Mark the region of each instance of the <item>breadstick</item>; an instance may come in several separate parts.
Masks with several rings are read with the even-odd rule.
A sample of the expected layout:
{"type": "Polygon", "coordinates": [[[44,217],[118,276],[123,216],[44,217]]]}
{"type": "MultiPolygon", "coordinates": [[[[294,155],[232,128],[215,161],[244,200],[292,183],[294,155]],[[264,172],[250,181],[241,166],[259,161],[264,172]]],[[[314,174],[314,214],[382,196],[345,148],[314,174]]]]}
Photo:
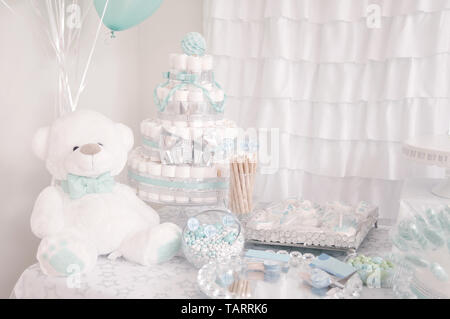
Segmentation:
{"type": "Polygon", "coordinates": [[[230,196],[230,206],[231,210],[235,213],[237,212],[237,206],[235,190],[234,182],[235,184],[234,178],[234,174],[231,174],[230,177],[230,192],[229,190],[230,196]]]}
{"type": "Polygon", "coordinates": [[[251,296],[251,290],[250,283],[247,279],[246,283],[245,296],[245,298],[250,298],[251,296]]]}
{"type": "Polygon", "coordinates": [[[236,284],[236,280],[234,280],[232,284],[228,289],[230,292],[234,292],[234,291],[236,284]]]}
{"type": "MultiPolygon", "coordinates": [[[[255,179],[256,175],[256,167],[257,163],[255,158],[255,161],[251,163],[251,194],[253,194],[254,190],[255,179]]],[[[252,201],[252,198],[251,199],[252,201]]]]}
{"type": "Polygon", "coordinates": [[[244,210],[243,213],[248,213],[248,208],[247,193],[245,179],[244,163],[240,161],[238,161],[239,174],[240,180],[240,184],[241,188],[240,190],[242,194],[243,201],[244,207],[243,206],[244,210]]]}
{"type": "Polygon", "coordinates": [[[240,191],[239,176],[239,174],[237,164],[236,162],[233,162],[232,165],[234,177],[234,184],[236,199],[238,203],[238,208],[239,212],[243,212],[243,204],[242,195],[240,191]]]}
{"type": "Polygon", "coordinates": [[[236,290],[238,291],[236,291],[238,295],[238,296],[242,296],[244,289],[245,281],[241,279],[238,282],[238,286],[236,290]]]}
{"type": "Polygon", "coordinates": [[[248,211],[249,212],[253,211],[252,210],[252,185],[250,179],[251,181],[252,176],[250,175],[251,173],[249,166],[249,159],[246,155],[244,165],[245,178],[247,195],[248,211]]]}

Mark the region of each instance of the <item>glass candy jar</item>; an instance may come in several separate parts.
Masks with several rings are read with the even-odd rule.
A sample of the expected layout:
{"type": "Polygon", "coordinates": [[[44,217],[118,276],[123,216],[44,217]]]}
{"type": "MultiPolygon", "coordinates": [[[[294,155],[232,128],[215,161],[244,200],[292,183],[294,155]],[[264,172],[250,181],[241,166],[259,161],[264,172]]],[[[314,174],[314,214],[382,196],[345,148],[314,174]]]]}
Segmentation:
{"type": "Polygon", "coordinates": [[[233,214],[226,210],[218,209],[211,209],[202,212],[190,218],[189,219],[183,231],[182,244],[182,248],[186,259],[196,267],[199,268],[211,261],[223,261],[227,260],[231,257],[240,255],[244,247],[244,237],[243,228],[238,220],[233,214]]]}

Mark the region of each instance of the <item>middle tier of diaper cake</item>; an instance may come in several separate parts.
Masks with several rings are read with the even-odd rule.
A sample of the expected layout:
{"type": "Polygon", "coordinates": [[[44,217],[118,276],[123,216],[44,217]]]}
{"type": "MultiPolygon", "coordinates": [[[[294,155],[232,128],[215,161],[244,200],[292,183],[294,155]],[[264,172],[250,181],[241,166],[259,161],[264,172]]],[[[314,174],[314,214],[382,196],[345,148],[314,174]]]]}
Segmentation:
{"type": "Polygon", "coordinates": [[[140,147],[136,148],[130,155],[128,164],[129,168],[129,177],[140,198],[149,202],[165,204],[192,205],[217,205],[223,203],[226,197],[229,186],[229,164],[228,159],[235,147],[238,132],[234,123],[227,120],[208,121],[202,122],[175,121],[156,119],[146,119],[141,124],[142,143],[140,147]]]}

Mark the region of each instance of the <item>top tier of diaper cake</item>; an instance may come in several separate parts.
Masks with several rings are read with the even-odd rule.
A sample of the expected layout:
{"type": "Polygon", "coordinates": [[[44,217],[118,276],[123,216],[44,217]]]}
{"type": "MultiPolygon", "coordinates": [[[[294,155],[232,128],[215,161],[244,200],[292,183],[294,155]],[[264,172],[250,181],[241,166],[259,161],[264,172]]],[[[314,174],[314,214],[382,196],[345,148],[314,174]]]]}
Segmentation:
{"type": "Polygon", "coordinates": [[[158,85],[154,91],[154,101],[158,111],[158,117],[162,120],[185,121],[189,122],[203,120],[218,120],[222,118],[224,109],[225,95],[220,85],[215,81],[213,67],[213,56],[205,54],[206,48],[205,40],[202,35],[196,32],[190,32],[185,36],[181,42],[183,53],[173,53],[169,55],[169,71],[163,74],[165,81],[158,85]]]}

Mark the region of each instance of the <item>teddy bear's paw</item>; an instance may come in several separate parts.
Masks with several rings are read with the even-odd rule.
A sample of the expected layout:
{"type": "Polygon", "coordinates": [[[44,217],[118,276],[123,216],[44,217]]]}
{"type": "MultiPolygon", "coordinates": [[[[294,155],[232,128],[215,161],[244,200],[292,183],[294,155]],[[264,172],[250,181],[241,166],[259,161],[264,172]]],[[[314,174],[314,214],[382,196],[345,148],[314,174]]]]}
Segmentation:
{"type": "Polygon", "coordinates": [[[53,236],[44,238],[41,242],[37,254],[37,258],[40,264],[42,270],[45,274],[55,276],[67,276],[79,273],[84,273],[90,271],[95,266],[97,258],[97,253],[95,248],[89,246],[87,242],[80,239],[73,238],[66,236],[53,236]]]}
{"type": "Polygon", "coordinates": [[[181,238],[182,232],[180,228],[176,225],[172,223],[163,223],[154,227],[149,230],[147,245],[144,251],[144,264],[162,263],[170,259],[177,254],[180,249],[181,245],[181,238]]]}

